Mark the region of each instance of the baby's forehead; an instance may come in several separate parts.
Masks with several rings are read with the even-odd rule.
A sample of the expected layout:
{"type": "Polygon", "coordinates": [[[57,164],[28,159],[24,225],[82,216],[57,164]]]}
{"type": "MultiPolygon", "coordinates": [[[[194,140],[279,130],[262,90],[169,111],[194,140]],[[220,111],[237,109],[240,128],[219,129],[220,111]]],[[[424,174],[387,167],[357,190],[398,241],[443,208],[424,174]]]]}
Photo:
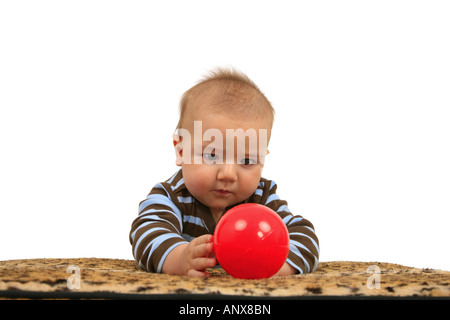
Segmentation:
{"type": "Polygon", "coordinates": [[[251,116],[270,115],[270,107],[264,96],[255,89],[251,87],[243,85],[225,83],[220,83],[220,81],[211,81],[211,83],[206,83],[193,91],[187,104],[187,114],[200,116],[207,113],[227,114],[231,116],[251,116]]]}
{"type": "Polygon", "coordinates": [[[215,80],[217,81],[211,81],[201,84],[194,88],[190,96],[190,100],[197,103],[213,106],[226,104],[231,105],[241,105],[250,103],[255,97],[257,93],[255,89],[248,86],[228,81],[215,80]]]}

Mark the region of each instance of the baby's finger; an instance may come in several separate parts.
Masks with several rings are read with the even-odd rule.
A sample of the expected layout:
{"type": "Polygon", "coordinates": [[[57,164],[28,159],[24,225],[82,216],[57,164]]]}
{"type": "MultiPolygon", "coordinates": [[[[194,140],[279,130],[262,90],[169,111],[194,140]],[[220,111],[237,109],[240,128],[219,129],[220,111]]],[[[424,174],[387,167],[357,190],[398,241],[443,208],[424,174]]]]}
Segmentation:
{"type": "Polygon", "coordinates": [[[198,257],[207,256],[212,250],[212,242],[213,238],[212,235],[206,234],[208,235],[203,235],[192,240],[191,243],[192,249],[192,253],[193,257],[198,257]]]}
{"type": "Polygon", "coordinates": [[[213,241],[213,236],[209,234],[205,234],[205,235],[200,236],[194,239],[196,245],[204,244],[208,243],[212,243],[213,241]]]}
{"type": "Polygon", "coordinates": [[[196,246],[194,249],[194,257],[206,257],[212,252],[213,248],[213,247],[212,243],[204,243],[206,244],[201,244],[196,246]]]}
{"type": "Polygon", "coordinates": [[[215,266],[217,262],[215,258],[209,258],[203,257],[201,258],[197,258],[193,260],[192,261],[191,265],[191,269],[194,269],[200,271],[210,268],[215,266]]]}
{"type": "Polygon", "coordinates": [[[210,276],[210,274],[208,272],[195,270],[196,269],[190,269],[187,274],[189,277],[200,278],[205,278],[210,276]]]}

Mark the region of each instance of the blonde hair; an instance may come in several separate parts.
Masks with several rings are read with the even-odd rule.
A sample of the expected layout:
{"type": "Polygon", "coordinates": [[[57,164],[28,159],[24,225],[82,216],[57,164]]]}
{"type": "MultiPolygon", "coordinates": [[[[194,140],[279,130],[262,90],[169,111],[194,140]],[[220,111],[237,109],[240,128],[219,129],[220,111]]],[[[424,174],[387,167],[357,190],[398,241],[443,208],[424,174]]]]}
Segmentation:
{"type": "Polygon", "coordinates": [[[188,110],[188,106],[198,97],[203,94],[208,94],[212,100],[216,105],[222,105],[228,103],[233,103],[240,106],[234,110],[245,114],[254,113],[261,114],[268,111],[271,117],[271,123],[272,125],[275,112],[271,104],[255,83],[249,77],[243,73],[234,69],[218,68],[209,72],[209,74],[202,79],[194,86],[185,92],[182,96],[179,107],[180,117],[177,125],[177,129],[182,127],[182,123],[188,110]],[[254,98],[259,96],[261,99],[259,104],[254,103],[254,98]]]}

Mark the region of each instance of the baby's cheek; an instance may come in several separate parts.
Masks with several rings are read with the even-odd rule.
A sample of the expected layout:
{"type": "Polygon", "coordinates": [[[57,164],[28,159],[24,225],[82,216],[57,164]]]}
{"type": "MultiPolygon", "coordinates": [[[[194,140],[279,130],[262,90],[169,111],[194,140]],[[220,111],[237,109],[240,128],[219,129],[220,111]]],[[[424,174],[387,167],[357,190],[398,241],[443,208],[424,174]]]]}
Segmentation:
{"type": "Polygon", "coordinates": [[[252,195],[258,186],[261,177],[260,172],[259,170],[254,170],[258,168],[255,167],[252,171],[246,172],[246,174],[240,176],[240,184],[239,182],[240,189],[240,193],[246,197],[248,197],[252,195]]]}
{"type": "Polygon", "coordinates": [[[191,194],[196,198],[201,199],[202,197],[205,193],[205,189],[201,182],[199,181],[193,183],[189,186],[187,186],[188,189],[191,194]]]}
{"type": "Polygon", "coordinates": [[[208,191],[209,182],[207,178],[203,175],[199,173],[200,174],[193,174],[188,178],[187,176],[185,179],[185,184],[187,188],[192,195],[197,198],[199,198],[208,191]]]}

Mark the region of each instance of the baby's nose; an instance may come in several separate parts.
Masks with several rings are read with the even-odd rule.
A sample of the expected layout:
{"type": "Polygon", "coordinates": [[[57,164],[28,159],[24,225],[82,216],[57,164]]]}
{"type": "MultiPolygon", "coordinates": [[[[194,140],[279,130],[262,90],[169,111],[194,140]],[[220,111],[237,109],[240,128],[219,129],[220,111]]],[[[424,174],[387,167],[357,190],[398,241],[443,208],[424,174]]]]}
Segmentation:
{"type": "Polygon", "coordinates": [[[217,177],[218,180],[235,181],[237,180],[236,167],[236,165],[234,164],[224,164],[219,166],[217,177]]]}

